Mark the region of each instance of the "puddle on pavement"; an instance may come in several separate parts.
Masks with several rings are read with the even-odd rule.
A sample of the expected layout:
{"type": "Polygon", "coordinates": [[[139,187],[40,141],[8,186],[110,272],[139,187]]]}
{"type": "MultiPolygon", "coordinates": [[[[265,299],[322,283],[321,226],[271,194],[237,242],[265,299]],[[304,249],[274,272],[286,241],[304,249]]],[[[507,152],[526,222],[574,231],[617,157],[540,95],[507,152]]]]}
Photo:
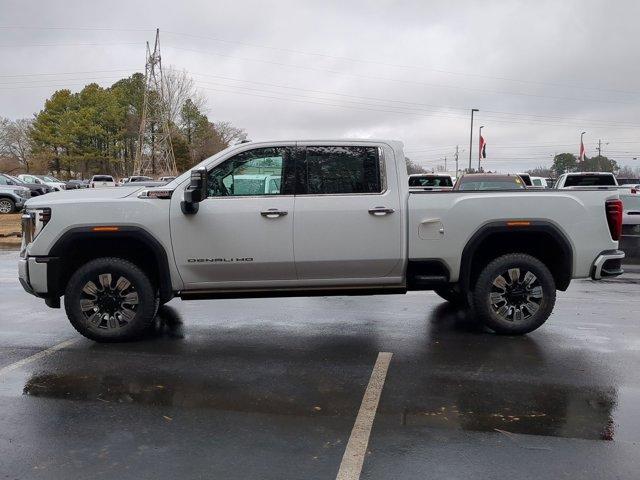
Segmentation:
{"type": "Polygon", "coordinates": [[[125,379],[115,376],[74,375],[70,374],[44,374],[32,376],[24,386],[23,394],[31,396],[84,401],[99,401],[109,404],[139,404],[155,406],[173,406],[191,408],[208,408],[232,411],[308,416],[313,415],[355,415],[361,393],[358,389],[353,395],[335,395],[319,393],[301,396],[299,392],[287,392],[271,384],[249,389],[231,382],[211,383],[186,383],[176,378],[157,379],[153,381],[133,378],[125,379]]]}
{"type": "MultiPolygon", "coordinates": [[[[496,383],[467,381],[463,384],[446,381],[433,381],[430,385],[431,392],[427,398],[415,397],[395,418],[401,425],[452,428],[473,431],[485,431],[600,440],[613,440],[616,436],[616,426],[613,413],[617,402],[615,389],[603,390],[567,386],[530,384],[516,382],[496,383]]],[[[381,411],[380,415],[389,415],[391,411],[381,411]]]]}

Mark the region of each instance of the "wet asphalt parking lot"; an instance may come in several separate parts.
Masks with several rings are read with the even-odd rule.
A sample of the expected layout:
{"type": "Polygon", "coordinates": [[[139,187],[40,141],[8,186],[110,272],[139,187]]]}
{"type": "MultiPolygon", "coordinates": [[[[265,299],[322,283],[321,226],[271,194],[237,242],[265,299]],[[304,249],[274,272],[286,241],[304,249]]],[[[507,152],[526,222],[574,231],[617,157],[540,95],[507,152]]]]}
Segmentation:
{"type": "Polygon", "coordinates": [[[0,479],[192,479],[336,479],[352,432],[368,438],[360,479],[579,478],[640,478],[640,270],[607,282],[575,281],[567,292],[559,294],[554,314],[543,328],[523,338],[501,337],[480,331],[464,312],[458,311],[430,292],[395,296],[189,301],[173,300],[162,312],[154,333],[140,343],[96,344],[77,335],[61,310],[49,310],[42,301],[23,292],[16,279],[17,252],[0,252],[0,479]],[[371,433],[353,428],[381,351],[391,354],[387,372],[381,374],[379,403],[370,411],[371,433]]]}

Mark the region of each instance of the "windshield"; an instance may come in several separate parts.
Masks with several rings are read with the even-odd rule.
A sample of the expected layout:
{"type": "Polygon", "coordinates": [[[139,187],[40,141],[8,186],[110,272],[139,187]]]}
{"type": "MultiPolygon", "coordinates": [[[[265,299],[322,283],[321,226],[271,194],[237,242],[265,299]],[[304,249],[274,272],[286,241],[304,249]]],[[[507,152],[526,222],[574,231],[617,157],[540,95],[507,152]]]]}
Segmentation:
{"type": "Polygon", "coordinates": [[[450,176],[419,176],[417,177],[409,177],[409,187],[452,187],[453,183],[450,176]]]}
{"type": "Polygon", "coordinates": [[[62,183],[64,183],[59,180],[53,177],[47,176],[42,176],[41,178],[46,182],[62,183]]]}
{"type": "Polygon", "coordinates": [[[529,174],[518,174],[524,182],[525,185],[528,186],[532,186],[532,182],[531,178],[529,174]]]}
{"type": "Polygon", "coordinates": [[[113,177],[109,176],[102,175],[98,176],[94,176],[93,178],[93,181],[106,182],[114,182],[113,177]]]}
{"type": "Polygon", "coordinates": [[[606,175],[608,174],[600,175],[595,174],[591,175],[570,175],[566,178],[564,186],[567,187],[571,187],[578,186],[576,187],[597,186],[615,186],[616,184],[615,178],[612,174],[606,175]]]}

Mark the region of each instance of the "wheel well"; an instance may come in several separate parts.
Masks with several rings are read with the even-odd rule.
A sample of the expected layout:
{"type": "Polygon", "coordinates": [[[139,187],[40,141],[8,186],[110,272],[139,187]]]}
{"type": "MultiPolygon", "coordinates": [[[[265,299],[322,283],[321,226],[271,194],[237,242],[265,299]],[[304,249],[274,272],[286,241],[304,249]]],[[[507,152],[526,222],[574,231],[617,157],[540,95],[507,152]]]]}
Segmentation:
{"type": "Polygon", "coordinates": [[[538,259],[548,267],[552,275],[558,290],[566,290],[570,282],[572,274],[572,253],[570,245],[564,236],[553,227],[541,226],[544,228],[535,228],[519,230],[496,228],[486,232],[464,250],[463,257],[463,270],[462,279],[469,287],[473,286],[481,271],[490,261],[500,256],[511,253],[522,253],[530,255],[538,259]]]}
{"type": "Polygon", "coordinates": [[[160,298],[163,303],[169,300],[173,295],[167,259],[165,251],[155,239],[145,232],[135,231],[126,231],[115,233],[96,233],[88,231],[81,231],[66,235],[57,242],[51,252],[54,261],[52,267],[48,269],[48,276],[49,292],[59,296],[63,295],[66,286],[70,278],[77,269],[89,261],[100,257],[116,257],[125,259],[135,264],[147,274],[152,282],[160,291],[160,298]]]}

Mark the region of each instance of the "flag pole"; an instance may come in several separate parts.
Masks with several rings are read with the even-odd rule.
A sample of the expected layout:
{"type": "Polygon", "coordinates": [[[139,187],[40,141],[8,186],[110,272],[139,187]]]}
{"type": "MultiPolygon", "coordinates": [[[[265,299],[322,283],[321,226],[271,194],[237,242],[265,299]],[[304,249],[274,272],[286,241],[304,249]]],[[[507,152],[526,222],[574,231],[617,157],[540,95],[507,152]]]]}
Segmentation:
{"type": "MultiPolygon", "coordinates": [[[[483,146],[481,145],[479,145],[478,160],[478,173],[480,173],[481,166],[481,162],[483,146]]],[[[484,127],[485,126],[480,126],[479,129],[479,142],[482,142],[482,130],[484,127]]]]}
{"type": "Polygon", "coordinates": [[[471,109],[471,120],[470,133],[469,154],[469,161],[468,170],[471,171],[472,167],[472,152],[473,134],[473,130],[474,112],[479,112],[479,110],[477,109],[471,109]]]}

